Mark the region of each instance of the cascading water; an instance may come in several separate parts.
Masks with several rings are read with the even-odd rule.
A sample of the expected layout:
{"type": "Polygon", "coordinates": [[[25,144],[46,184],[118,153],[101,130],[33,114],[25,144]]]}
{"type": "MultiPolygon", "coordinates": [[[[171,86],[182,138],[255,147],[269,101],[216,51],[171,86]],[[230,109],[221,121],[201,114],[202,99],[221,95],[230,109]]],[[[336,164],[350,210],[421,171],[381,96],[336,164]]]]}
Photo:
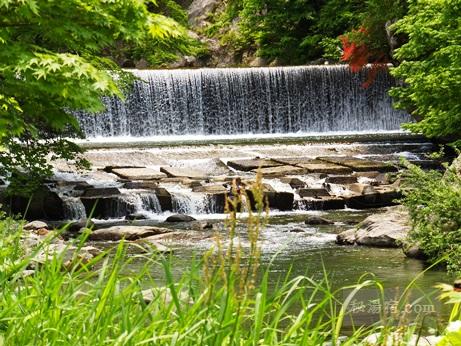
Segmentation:
{"type": "Polygon", "coordinates": [[[278,134],[353,131],[399,130],[401,123],[411,120],[407,114],[393,109],[387,91],[396,82],[386,73],[379,73],[373,85],[366,89],[361,86],[366,77],[365,72],[357,74],[351,73],[346,65],[330,66],[281,67],[273,68],[244,68],[183,70],[137,70],[133,72],[139,79],[125,102],[113,98],[104,100],[108,110],[97,116],[78,114],[78,119],[87,137],[109,137],[126,136],[139,137],[183,135],[278,134]]]}
{"type": "Polygon", "coordinates": [[[82,220],[86,219],[86,212],[85,207],[79,198],[63,196],[62,198],[64,203],[64,214],[66,219],[69,220],[82,220]]]}

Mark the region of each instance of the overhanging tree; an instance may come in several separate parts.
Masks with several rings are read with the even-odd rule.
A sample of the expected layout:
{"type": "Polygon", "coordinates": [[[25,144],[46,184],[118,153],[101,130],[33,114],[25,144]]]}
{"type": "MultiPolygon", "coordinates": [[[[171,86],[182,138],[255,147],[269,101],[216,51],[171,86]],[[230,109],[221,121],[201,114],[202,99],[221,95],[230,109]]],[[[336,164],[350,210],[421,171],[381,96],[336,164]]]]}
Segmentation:
{"type": "Polygon", "coordinates": [[[122,96],[128,77],[108,56],[117,44],[137,45],[150,39],[162,42],[183,35],[184,31],[177,22],[169,18],[148,12],[147,5],[153,1],[133,0],[0,0],[0,173],[13,177],[13,188],[36,187],[40,180],[51,173],[51,166],[47,160],[61,158],[74,161],[78,165],[85,165],[80,148],[65,138],[79,135],[79,127],[72,112],[76,110],[95,112],[103,110],[102,96],[122,96]]]}
{"type": "Polygon", "coordinates": [[[393,89],[390,94],[395,98],[397,107],[408,110],[419,120],[415,123],[405,125],[408,129],[425,135],[431,138],[442,138],[461,143],[461,0],[411,0],[409,4],[409,13],[395,25],[396,32],[408,35],[408,42],[396,51],[395,57],[402,62],[397,68],[393,69],[392,74],[403,81],[404,85],[393,89]]]}

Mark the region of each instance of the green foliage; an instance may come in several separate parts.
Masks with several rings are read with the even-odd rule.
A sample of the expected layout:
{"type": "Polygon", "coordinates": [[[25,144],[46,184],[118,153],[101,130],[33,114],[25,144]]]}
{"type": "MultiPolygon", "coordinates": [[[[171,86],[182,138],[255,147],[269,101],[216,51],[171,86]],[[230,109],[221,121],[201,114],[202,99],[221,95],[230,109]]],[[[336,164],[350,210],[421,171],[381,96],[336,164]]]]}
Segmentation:
{"type": "Polygon", "coordinates": [[[335,41],[339,35],[357,25],[360,18],[357,14],[364,9],[363,1],[353,0],[342,1],[336,0],[331,0],[323,2],[314,2],[306,0],[287,1],[281,0],[233,0],[228,2],[225,11],[218,15],[211,27],[207,28],[207,35],[220,37],[223,44],[232,48],[238,53],[248,51],[269,60],[278,59],[279,63],[290,65],[303,64],[309,61],[323,57],[337,60],[338,55],[335,41]]]}
{"type": "Polygon", "coordinates": [[[453,166],[444,173],[437,171],[430,171],[426,172],[414,165],[408,164],[408,169],[403,175],[404,180],[403,191],[404,195],[403,204],[409,208],[412,225],[412,229],[410,233],[410,241],[418,245],[432,263],[443,259],[450,272],[461,273],[461,178],[457,169],[453,166]]]}
{"type": "Polygon", "coordinates": [[[409,2],[409,12],[404,18],[395,24],[395,30],[399,33],[408,35],[409,41],[396,51],[396,58],[401,61],[401,65],[391,71],[393,75],[405,83],[401,86],[393,89],[390,94],[395,98],[395,103],[398,108],[409,110],[419,122],[405,125],[412,131],[423,134],[431,138],[446,138],[452,140],[461,139],[461,78],[461,0],[414,0],[409,2]]]}
{"type": "Polygon", "coordinates": [[[47,152],[52,152],[53,157],[67,159],[79,154],[80,150],[62,137],[78,135],[78,125],[72,113],[77,110],[96,112],[103,110],[102,96],[122,96],[122,88],[127,79],[116,77],[122,73],[117,65],[102,55],[115,48],[117,43],[137,45],[149,38],[158,42],[166,42],[172,37],[178,37],[180,33],[176,22],[169,18],[148,12],[144,2],[136,0],[93,0],[89,1],[71,0],[67,1],[35,0],[20,1],[0,0],[0,142],[2,173],[10,174],[19,171],[37,178],[43,178],[51,172],[45,160],[47,152]]]}

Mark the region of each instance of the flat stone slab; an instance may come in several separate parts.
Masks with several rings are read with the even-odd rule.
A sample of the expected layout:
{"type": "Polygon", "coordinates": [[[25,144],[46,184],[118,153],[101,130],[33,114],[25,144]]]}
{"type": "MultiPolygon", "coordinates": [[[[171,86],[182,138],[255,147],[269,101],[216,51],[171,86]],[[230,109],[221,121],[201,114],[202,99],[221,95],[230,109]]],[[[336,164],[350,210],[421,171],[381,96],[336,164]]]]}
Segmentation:
{"type": "Polygon", "coordinates": [[[330,176],[325,179],[325,183],[334,184],[339,184],[343,185],[348,184],[353,184],[358,182],[358,180],[356,176],[345,175],[341,175],[339,176],[330,176]]]}
{"type": "MultiPolygon", "coordinates": [[[[279,177],[287,175],[301,174],[304,173],[304,169],[299,167],[283,165],[283,166],[261,168],[260,171],[263,177],[279,177]]],[[[259,169],[255,169],[251,171],[257,174],[258,170],[259,169]]]]}
{"type": "Polygon", "coordinates": [[[308,197],[317,198],[330,196],[330,193],[324,188],[302,188],[298,190],[298,194],[302,197],[308,197]]]}
{"type": "Polygon", "coordinates": [[[154,169],[150,168],[118,168],[112,169],[112,173],[113,173],[122,178],[130,180],[157,180],[168,177],[166,174],[154,169]]]}
{"type": "Polygon", "coordinates": [[[373,192],[369,193],[366,192],[360,195],[354,195],[349,197],[345,197],[347,207],[354,209],[361,209],[378,208],[396,205],[397,204],[396,200],[401,197],[401,194],[393,188],[387,186],[382,188],[375,188],[373,192]]]}
{"type": "Polygon", "coordinates": [[[120,195],[120,191],[118,188],[114,187],[102,187],[100,188],[90,188],[85,190],[82,196],[82,197],[91,198],[98,198],[112,196],[116,195],[120,195]]]}
{"type": "Polygon", "coordinates": [[[341,157],[327,156],[325,157],[319,157],[316,159],[323,161],[343,166],[348,167],[356,172],[363,171],[393,172],[398,170],[397,168],[384,162],[368,160],[351,157],[341,157]]]}
{"type": "Polygon", "coordinates": [[[99,229],[92,232],[89,236],[89,240],[100,241],[117,241],[122,239],[131,240],[135,240],[148,237],[155,235],[168,233],[172,230],[165,228],[156,227],[148,226],[114,226],[107,228],[99,229]]]}
{"type": "Polygon", "coordinates": [[[162,167],[161,166],[160,171],[164,173],[169,177],[174,178],[185,178],[198,179],[202,179],[206,178],[206,174],[203,172],[187,168],[169,167],[162,167]]]}
{"type": "Polygon", "coordinates": [[[296,165],[305,169],[310,173],[316,173],[337,174],[347,174],[352,173],[352,170],[348,167],[320,160],[312,160],[308,161],[296,163],[296,165]]]}
{"type": "Polygon", "coordinates": [[[260,168],[265,168],[281,166],[284,164],[271,159],[249,159],[245,160],[238,160],[228,161],[226,165],[237,170],[244,171],[251,171],[260,168]]]}
{"type": "Polygon", "coordinates": [[[192,191],[195,192],[199,192],[209,194],[214,194],[225,193],[229,191],[221,184],[222,185],[213,185],[197,186],[192,188],[192,191]]]}
{"type": "Polygon", "coordinates": [[[330,196],[330,197],[326,196],[317,198],[306,197],[302,199],[297,201],[298,205],[300,209],[309,210],[328,210],[345,209],[345,200],[340,197],[330,196]]]}

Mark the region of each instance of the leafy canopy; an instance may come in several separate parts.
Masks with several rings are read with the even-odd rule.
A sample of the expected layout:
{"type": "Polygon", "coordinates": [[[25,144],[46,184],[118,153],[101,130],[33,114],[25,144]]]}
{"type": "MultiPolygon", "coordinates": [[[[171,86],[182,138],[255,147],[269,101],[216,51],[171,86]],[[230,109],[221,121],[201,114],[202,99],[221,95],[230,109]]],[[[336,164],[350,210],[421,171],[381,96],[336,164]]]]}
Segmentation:
{"type": "Polygon", "coordinates": [[[42,176],[50,175],[51,167],[44,158],[51,151],[54,158],[70,159],[79,152],[79,148],[63,138],[78,134],[79,127],[71,111],[78,110],[95,112],[103,110],[102,96],[122,96],[123,86],[127,79],[119,68],[108,56],[120,44],[135,46],[149,39],[159,42],[165,42],[181,35],[179,24],[172,19],[148,11],[147,6],[153,1],[131,0],[0,0],[0,169],[1,173],[16,176],[26,173],[42,176]]]}
{"type": "Polygon", "coordinates": [[[444,137],[451,140],[461,140],[461,0],[410,0],[409,5],[409,14],[395,24],[395,30],[399,33],[406,34],[409,38],[408,42],[396,51],[396,58],[403,62],[392,71],[393,75],[403,81],[404,85],[392,90],[391,95],[395,98],[397,107],[408,110],[417,118],[418,122],[406,125],[408,129],[421,133],[431,138],[444,137]]]}

